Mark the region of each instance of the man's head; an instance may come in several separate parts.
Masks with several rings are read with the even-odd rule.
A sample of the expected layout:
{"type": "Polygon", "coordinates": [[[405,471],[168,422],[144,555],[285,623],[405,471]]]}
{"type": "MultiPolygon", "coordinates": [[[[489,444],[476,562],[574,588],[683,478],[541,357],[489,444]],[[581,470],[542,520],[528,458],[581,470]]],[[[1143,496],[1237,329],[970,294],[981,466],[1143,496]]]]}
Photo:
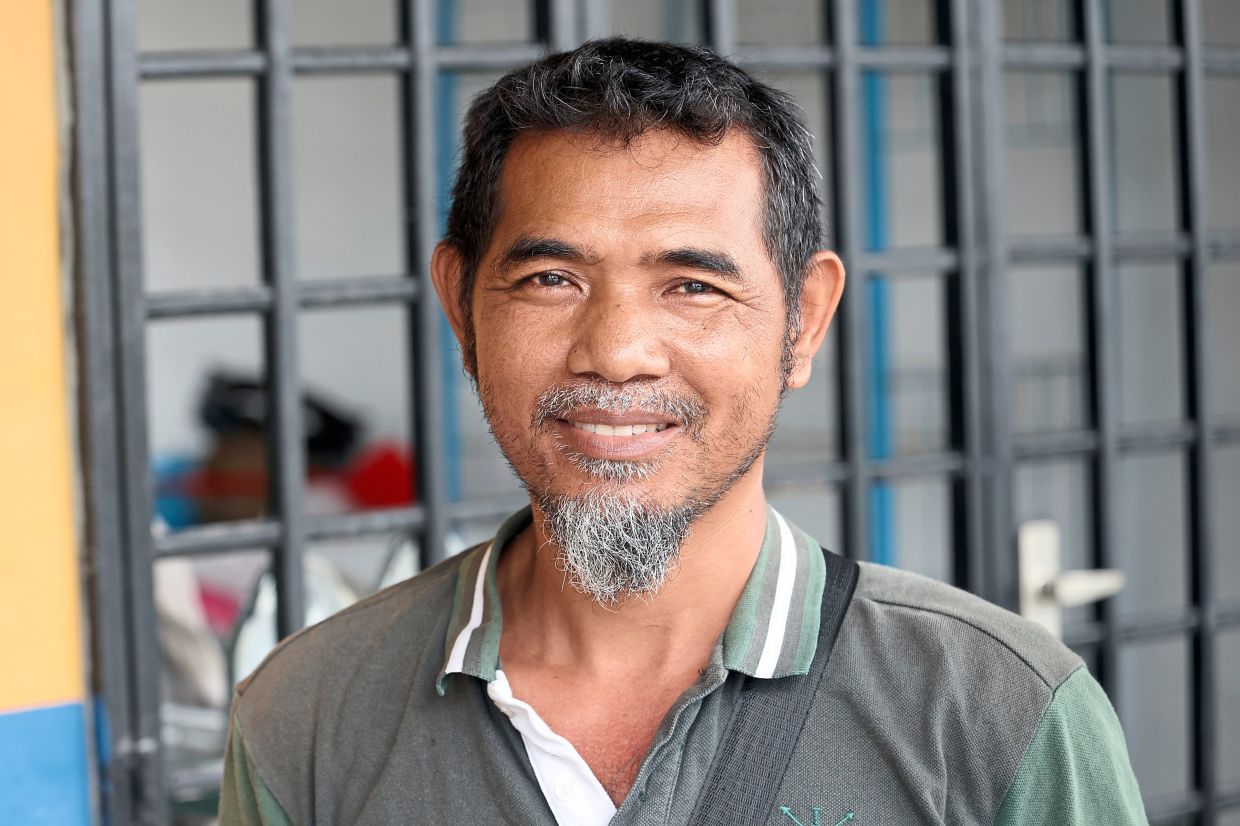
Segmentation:
{"type": "Polygon", "coordinates": [[[728,495],[740,480],[760,478],[760,462],[783,392],[804,384],[843,285],[836,257],[823,250],[810,137],[794,102],[706,50],[612,39],[589,44],[509,74],[475,100],[466,120],[463,155],[445,240],[436,250],[432,271],[496,439],[531,494],[574,582],[601,602],[658,590],[695,518],[728,495]]]}

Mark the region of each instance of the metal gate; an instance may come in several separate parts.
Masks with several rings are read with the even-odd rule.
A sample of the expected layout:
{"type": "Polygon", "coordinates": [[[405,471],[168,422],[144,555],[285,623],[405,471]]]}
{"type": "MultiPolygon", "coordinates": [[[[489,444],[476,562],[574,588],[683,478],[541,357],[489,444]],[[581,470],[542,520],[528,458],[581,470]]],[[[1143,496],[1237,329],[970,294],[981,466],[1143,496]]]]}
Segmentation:
{"type": "Polygon", "coordinates": [[[1122,714],[1155,823],[1240,823],[1240,743],[1221,699],[1240,671],[1240,591],[1233,588],[1240,433],[1236,353],[1220,350],[1227,307],[1240,311],[1240,222],[1220,222],[1208,185],[1227,176],[1240,157],[1206,141],[1213,100],[1240,96],[1240,36],[1233,41],[1237,8],[1223,0],[946,0],[706,1],[541,0],[529,4],[522,42],[468,43],[445,36],[445,22],[471,0],[392,0],[393,42],[374,45],[294,45],[293,21],[302,0],[253,0],[248,48],[140,51],[138,0],[70,0],[74,187],[83,456],[92,603],[94,686],[100,700],[100,804],[110,823],[169,823],[152,566],[160,559],[268,548],[276,585],[279,637],[305,624],[304,550],[310,541],[384,533],[415,536],[423,565],[437,560],[458,522],[501,519],[515,500],[461,496],[454,475],[452,362],[426,268],[438,231],[453,142],[444,78],[509,68],[591,37],[631,30],[638,6],[659,21],[646,34],[701,42],[774,79],[796,78],[818,120],[831,239],[851,272],[821,397],[800,404],[823,448],[772,451],[767,487],[819,509],[839,508],[838,546],[851,555],[922,568],[1010,608],[1017,604],[1017,524],[1031,515],[1066,518],[1077,566],[1164,572],[1132,597],[1070,615],[1065,637],[1084,656],[1122,714]],[[268,516],[169,532],[153,531],[147,332],[152,327],[226,315],[259,322],[267,385],[268,516]],[[144,88],[222,77],[252,82],[259,282],[153,291],[144,272],[139,103],[144,88]],[[418,501],[397,507],[329,516],[308,515],[298,318],[308,310],[362,305],[404,308],[418,501]],[[361,75],[395,79],[402,265],[393,275],[298,280],[296,254],[293,86],[302,77],[361,75]],[[936,319],[924,335],[939,358],[925,383],[925,438],[896,437],[908,407],[891,393],[901,366],[891,342],[909,329],[898,308],[921,303],[936,319]],[[1028,315],[1063,313],[1077,350],[1063,398],[1044,421],[1026,417],[1028,399],[1058,399],[1053,363],[1032,379],[1019,369],[1025,343],[1013,337],[1028,315]],[[1023,191],[1037,180],[1037,136],[1048,128],[1070,147],[1063,228],[1047,234],[1023,225],[1023,191]],[[1162,151],[1169,192],[1165,219],[1127,213],[1128,152],[1162,151]],[[910,500],[935,512],[934,559],[918,564],[898,554],[910,500]],[[923,119],[916,131],[930,148],[912,173],[888,163],[901,129],[884,118],[908,110],[923,119]],[[900,189],[919,174],[928,182],[920,213],[936,215],[931,233],[902,232],[900,189]],[[1167,512],[1179,546],[1154,548],[1134,525],[1144,504],[1174,502],[1167,512]],[[1133,296],[1145,295],[1175,356],[1170,367],[1146,353],[1150,325],[1130,320],[1133,296]],[[1170,142],[1129,149],[1129,116],[1152,105],[1170,142]],[[1145,727],[1173,733],[1170,758],[1147,754],[1145,727]],[[791,22],[785,33],[755,38],[755,20],[777,12],[791,22]],[[1167,687],[1151,701],[1146,677],[1154,671],[1167,687]],[[1022,118],[1045,103],[1056,116],[1022,118]],[[1147,27],[1126,35],[1128,13],[1147,27]],[[1149,411],[1137,387],[1153,386],[1149,411]]]}

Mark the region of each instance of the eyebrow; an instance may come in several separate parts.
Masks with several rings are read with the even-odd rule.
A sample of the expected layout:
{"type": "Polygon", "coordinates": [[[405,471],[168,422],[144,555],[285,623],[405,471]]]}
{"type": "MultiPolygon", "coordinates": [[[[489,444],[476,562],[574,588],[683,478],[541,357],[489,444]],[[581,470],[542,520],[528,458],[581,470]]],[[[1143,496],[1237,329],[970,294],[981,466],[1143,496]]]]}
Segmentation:
{"type": "MultiPolygon", "coordinates": [[[[598,261],[598,255],[589,250],[555,238],[524,236],[514,241],[500,259],[499,268],[502,272],[507,272],[529,261],[548,258],[581,263],[592,263],[598,261]]],[[[743,282],[744,278],[735,259],[726,252],[690,247],[681,247],[644,255],[641,260],[642,265],[657,265],[682,267],[711,273],[732,282],[743,282]]]]}
{"type": "Polygon", "coordinates": [[[739,266],[733,257],[725,252],[695,248],[676,248],[643,257],[643,263],[651,263],[689,268],[711,273],[733,282],[743,282],[743,277],[739,266]]]}
{"type": "Polygon", "coordinates": [[[499,269],[505,272],[532,260],[549,258],[577,262],[589,262],[597,260],[597,256],[582,248],[555,238],[522,236],[515,241],[502,256],[499,263],[499,269]]]}

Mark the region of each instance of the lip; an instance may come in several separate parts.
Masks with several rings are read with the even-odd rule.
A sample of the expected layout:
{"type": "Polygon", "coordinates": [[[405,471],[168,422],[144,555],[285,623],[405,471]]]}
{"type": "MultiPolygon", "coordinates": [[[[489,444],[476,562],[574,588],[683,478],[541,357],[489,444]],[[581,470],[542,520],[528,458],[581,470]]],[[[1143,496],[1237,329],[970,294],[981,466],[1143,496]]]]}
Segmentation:
{"type": "Polygon", "coordinates": [[[584,423],[616,425],[633,424],[669,423],[668,427],[661,431],[621,436],[604,436],[575,427],[571,421],[564,419],[555,419],[554,424],[556,431],[568,448],[588,458],[620,461],[641,459],[655,453],[680,434],[682,428],[673,423],[662,421],[647,414],[574,414],[573,420],[584,423]]]}

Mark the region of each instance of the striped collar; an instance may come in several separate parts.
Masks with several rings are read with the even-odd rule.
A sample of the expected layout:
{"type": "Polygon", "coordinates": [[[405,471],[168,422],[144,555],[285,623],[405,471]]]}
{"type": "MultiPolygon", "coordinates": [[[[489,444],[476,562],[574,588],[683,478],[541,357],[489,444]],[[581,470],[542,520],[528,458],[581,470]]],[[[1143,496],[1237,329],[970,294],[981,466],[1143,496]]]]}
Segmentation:
{"type": "MultiPolygon", "coordinates": [[[[772,678],[807,673],[816,649],[826,566],[817,542],[769,507],[762,547],[732,616],[720,640],[722,662],[726,668],[759,678],[772,678]]],[[[529,524],[532,517],[528,507],[505,520],[493,541],[466,552],[458,571],[453,605],[445,640],[445,661],[437,681],[437,691],[443,695],[448,674],[465,673],[491,683],[498,668],[502,617],[495,573],[500,550],[529,524]]]]}

